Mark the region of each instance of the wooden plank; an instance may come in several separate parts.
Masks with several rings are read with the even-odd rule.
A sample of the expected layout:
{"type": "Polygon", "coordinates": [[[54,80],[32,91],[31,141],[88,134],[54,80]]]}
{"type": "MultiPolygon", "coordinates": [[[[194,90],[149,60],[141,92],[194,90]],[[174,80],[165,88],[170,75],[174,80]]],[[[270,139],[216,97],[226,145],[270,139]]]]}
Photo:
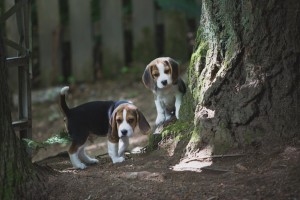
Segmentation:
{"type": "Polygon", "coordinates": [[[46,87],[51,85],[58,81],[58,77],[61,71],[60,66],[60,58],[59,39],[60,30],[59,11],[59,7],[58,0],[39,0],[35,2],[37,3],[38,22],[39,30],[38,28],[39,38],[39,53],[41,84],[42,86],[46,87]],[[51,14],[48,12],[51,11],[51,14]]]}
{"type": "Polygon", "coordinates": [[[76,0],[69,0],[70,20],[71,49],[72,67],[72,71],[75,81],[93,81],[94,77],[93,70],[93,44],[92,33],[91,10],[90,1],[76,0]]]}
{"type": "Polygon", "coordinates": [[[102,68],[105,76],[111,77],[119,73],[121,69],[125,64],[124,41],[123,34],[122,7],[122,0],[101,0],[100,9],[101,7],[101,28],[102,50],[103,66],[102,68]]]}
{"type": "Polygon", "coordinates": [[[139,65],[144,65],[144,66],[157,56],[155,37],[155,8],[153,0],[132,0],[133,10],[132,19],[133,41],[134,49],[133,54],[134,64],[139,65]]]}

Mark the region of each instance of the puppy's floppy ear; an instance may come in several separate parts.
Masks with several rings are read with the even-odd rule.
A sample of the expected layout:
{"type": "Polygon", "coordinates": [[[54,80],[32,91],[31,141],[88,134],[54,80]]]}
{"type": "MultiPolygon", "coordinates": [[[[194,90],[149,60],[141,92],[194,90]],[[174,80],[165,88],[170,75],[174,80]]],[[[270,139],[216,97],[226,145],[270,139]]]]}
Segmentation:
{"type": "Polygon", "coordinates": [[[118,136],[118,132],[116,120],[117,109],[115,109],[111,114],[109,119],[109,123],[111,128],[111,132],[110,130],[108,134],[108,139],[112,142],[117,143],[119,140],[118,136]]]}
{"type": "Polygon", "coordinates": [[[171,67],[172,75],[173,84],[176,84],[178,79],[179,73],[179,66],[178,62],[173,59],[169,57],[167,57],[166,60],[169,66],[171,67]]]}
{"type": "Polygon", "coordinates": [[[144,84],[146,87],[147,88],[151,90],[153,90],[155,86],[155,84],[153,78],[151,74],[151,70],[152,66],[150,65],[149,64],[146,68],[142,77],[142,80],[144,84]]]}
{"type": "Polygon", "coordinates": [[[147,134],[151,129],[151,128],[148,122],[143,114],[137,109],[136,108],[137,116],[138,120],[137,118],[139,128],[143,134],[147,134]]]}

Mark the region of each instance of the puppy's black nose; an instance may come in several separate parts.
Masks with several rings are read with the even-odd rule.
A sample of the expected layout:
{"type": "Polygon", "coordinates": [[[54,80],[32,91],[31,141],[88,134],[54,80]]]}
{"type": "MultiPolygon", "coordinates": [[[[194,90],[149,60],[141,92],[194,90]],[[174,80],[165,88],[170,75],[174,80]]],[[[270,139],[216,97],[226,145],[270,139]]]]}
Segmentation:
{"type": "Polygon", "coordinates": [[[167,84],[167,80],[163,80],[162,82],[161,80],[162,85],[166,86],[167,84]]]}
{"type": "Polygon", "coordinates": [[[122,129],[124,130],[121,130],[122,135],[125,136],[126,136],[128,131],[126,129],[122,129]]]}

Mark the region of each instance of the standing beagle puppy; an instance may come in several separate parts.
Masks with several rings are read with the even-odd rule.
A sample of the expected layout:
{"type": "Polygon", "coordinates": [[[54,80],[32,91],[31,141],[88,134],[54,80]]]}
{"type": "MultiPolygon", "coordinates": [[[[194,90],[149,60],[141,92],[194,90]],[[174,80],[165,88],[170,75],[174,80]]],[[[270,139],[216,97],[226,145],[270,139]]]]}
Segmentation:
{"type": "Polygon", "coordinates": [[[65,97],[70,87],[62,87],[60,94],[60,106],[67,120],[67,128],[72,141],[71,145],[68,152],[70,157],[71,162],[74,168],[84,169],[87,166],[83,163],[89,164],[98,163],[98,159],[91,158],[84,152],[85,144],[88,138],[89,134],[93,133],[99,136],[108,136],[108,153],[111,158],[113,163],[123,162],[125,160],[124,155],[125,151],[129,144],[129,139],[133,134],[136,128],[139,127],[140,131],[145,134],[150,130],[150,126],[142,113],[129,101],[95,101],[86,103],[73,108],[69,108],[66,103],[65,97]]]}
{"type": "Polygon", "coordinates": [[[173,59],[169,57],[160,57],[150,62],[147,66],[145,70],[142,78],[144,85],[154,93],[155,99],[155,103],[157,111],[156,125],[159,125],[170,119],[174,114],[178,120],[179,118],[179,112],[182,100],[182,98],[186,91],[186,86],[182,79],[179,76],[179,64],[173,59]]]}

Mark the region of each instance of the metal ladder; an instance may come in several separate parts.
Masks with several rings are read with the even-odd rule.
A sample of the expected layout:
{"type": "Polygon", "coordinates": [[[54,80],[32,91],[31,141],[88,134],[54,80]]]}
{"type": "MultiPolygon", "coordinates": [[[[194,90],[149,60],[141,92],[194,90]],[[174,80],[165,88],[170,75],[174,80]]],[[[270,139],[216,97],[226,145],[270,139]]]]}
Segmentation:
{"type": "Polygon", "coordinates": [[[18,51],[17,57],[7,57],[6,62],[6,66],[9,68],[16,67],[18,70],[18,91],[19,95],[18,108],[18,120],[12,122],[14,129],[20,133],[20,138],[32,138],[32,127],[31,104],[31,76],[32,78],[31,57],[32,42],[31,33],[31,0],[15,0],[15,4],[0,17],[0,23],[3,28],[6,20],[13,15],[16,14],[18,32],[20,37],[18,42],[14,41],[4,38],[4,44],[13,48],[18,51]]]}

